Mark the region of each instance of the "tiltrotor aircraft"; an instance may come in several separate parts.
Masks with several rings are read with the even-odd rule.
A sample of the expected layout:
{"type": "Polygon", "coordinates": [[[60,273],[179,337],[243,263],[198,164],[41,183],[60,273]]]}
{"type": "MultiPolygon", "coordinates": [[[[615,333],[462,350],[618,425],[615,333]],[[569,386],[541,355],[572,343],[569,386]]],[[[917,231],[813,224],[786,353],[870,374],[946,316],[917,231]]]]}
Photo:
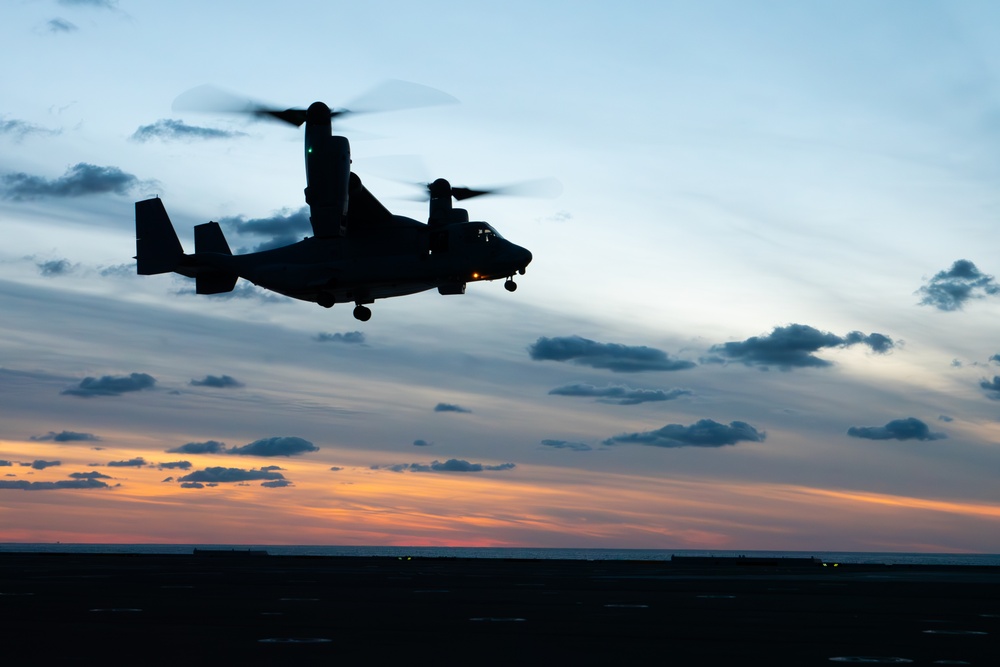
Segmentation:
{"type": "Polygon", "coordinates": [[[505,278],[505,289],[515,291],[514,273],[523,275],[533,256],[528,250],[504,239],[488,223],[471,221],[466,210],[452,206],[452,199],[463,200],[497,191],[454,187],[441,178],[428,185],[429,213],[427,224],[389,212],[365,187],[351,168],[350,146],[347,137],[332,135],[332,118],[348,111],[333,111],[323,102],[315,102],[307,109],[272,110],[259,106],[242,110],[305,127],[306,202],[309,207],[313,236],[288,246],[234,256],[217,221],[194,226],[195,253],[185,254],[160,198],[136,202],[137,271],[141,276],[173,272],[195,279],[197,294],[218,294],[232,291],[239,277],[272,291],[329,308],[338,303],[355,303],[354,318],[369,321],[372,312],[366,305],[378,299],[407,295],[436,288],[441,295],[464,294],[467,283],[505,278]]]}

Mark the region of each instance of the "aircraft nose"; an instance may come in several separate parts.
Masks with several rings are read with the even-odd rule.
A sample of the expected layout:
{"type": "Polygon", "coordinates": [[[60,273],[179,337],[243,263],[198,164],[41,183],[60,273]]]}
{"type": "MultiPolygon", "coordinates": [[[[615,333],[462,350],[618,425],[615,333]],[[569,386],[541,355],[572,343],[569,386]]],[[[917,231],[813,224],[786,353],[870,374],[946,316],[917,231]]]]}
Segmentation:
{"type": "Polygon", "coordinates": [[[522,267],[526,267],[533,259],[531,252],[525,248],[518,246],[518,250],[523,262],[521,265],[522,267]]]}

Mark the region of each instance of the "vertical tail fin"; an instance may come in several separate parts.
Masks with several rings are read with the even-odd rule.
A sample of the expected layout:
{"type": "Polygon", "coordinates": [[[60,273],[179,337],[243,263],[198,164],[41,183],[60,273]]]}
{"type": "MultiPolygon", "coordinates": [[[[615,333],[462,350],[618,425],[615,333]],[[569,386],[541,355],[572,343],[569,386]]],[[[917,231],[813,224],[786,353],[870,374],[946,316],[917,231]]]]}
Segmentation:
{"type": "Polygon", "coordinates": [[[135,202],[137,274],[149,275],[173,272],[185,254],[160,198],[135,202]]]}
{"type": "Polygon", "coordinates": [[[216,221],[194,226],[195,253],[216,253],[226,255],[232,255],[231,250],[225,238],[220,226],[216,221]]]}
{"type": "MultiPolygon", "coordinates": [[[[195,249],[196,255],[210,253],[228,256],[232,255],[231,250],[218,223],[214,222],[194,226],[195,249]]],[[[209,270],[202,268],[196,273],[196,294],[216,294],[229,292],[233,290],[238,278],[236,274],[228,271],[213,269],[209,270]]]]}

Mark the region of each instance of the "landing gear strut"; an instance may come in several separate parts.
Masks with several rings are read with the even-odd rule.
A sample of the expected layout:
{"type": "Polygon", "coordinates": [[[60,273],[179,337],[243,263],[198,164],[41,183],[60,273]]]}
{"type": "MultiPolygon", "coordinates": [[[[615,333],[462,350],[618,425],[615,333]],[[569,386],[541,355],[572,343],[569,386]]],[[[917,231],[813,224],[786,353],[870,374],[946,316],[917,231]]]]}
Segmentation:
{"type": "Polygon", "coordinates": [[[354,317],[358,320],[363,321],[367,321],[371,318],[372,314],[371,310],[365,306],[360,304],[357,304],[353,312],[354,317]]]}
{"type": "Polygon", "coordinates": [[[512,278],[508,278],[504,284],[505,289],[510,292],[514,292],[517,288],[517,285],[512,278]]]}

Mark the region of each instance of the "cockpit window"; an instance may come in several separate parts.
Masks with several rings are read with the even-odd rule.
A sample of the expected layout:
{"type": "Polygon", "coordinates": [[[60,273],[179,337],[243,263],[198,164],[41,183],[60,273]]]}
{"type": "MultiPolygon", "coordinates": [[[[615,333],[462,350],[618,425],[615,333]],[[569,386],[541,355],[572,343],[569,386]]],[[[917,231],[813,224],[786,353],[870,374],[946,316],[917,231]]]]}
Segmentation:
{"type": "Polygon", "coordinates": [[[471,223],[466,230],[466,240],[472,243],[483,244],[497,241],[502,238],[489,224],[481,223],[471,223]]]}

